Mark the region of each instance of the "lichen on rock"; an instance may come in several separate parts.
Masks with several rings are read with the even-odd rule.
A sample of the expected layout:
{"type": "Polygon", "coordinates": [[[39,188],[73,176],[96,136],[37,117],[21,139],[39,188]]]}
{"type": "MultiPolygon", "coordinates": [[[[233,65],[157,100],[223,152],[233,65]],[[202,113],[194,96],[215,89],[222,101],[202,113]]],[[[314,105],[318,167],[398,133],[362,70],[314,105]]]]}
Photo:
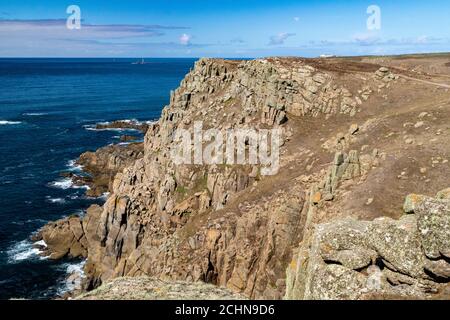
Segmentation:
{"type": "Polygon", "coordinates": [[[439,293],[448,289],[450,264],[448,261],[450,205],[448,201],[437,198],[423,201],[415,210],[415,215],[406,215],[398,220],[382,218],[371,221],[359,221],[352,218],[317,225],[309,238],[305,239],[301,244],[296,257],[287,271],[288,286],[285,299],[365,299],[387,297],[428,299],[439,293]]]}

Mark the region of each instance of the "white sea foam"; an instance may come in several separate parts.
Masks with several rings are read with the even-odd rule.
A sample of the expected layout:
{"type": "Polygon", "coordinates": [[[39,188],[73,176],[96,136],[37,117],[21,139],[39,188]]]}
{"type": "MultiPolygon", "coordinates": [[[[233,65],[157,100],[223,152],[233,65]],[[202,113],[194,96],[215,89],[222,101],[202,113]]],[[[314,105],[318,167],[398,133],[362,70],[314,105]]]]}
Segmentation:
{"type": "Polygon", "coordinates": [[[91,190],[91,189],[88,185],[84,185],[80,186],[73,185],[72,188],[75,189],[80,189],[91,190]]]}
{"type": "Polygon", "coordinates": [[[101,128],[103,129],[96,128],[96,125],[88,125],[83,127],[89,131],[112,131],[119,132],[128,131],[132,131],[136,129],[115,128],[101,128]]]}
{"type": "Polygon", "coordinates": [[[40,219],[29,219],[25,221],[12,221],[11,224],[18,225],[22,226],[28,224],[37,224],[35,223],[43,224],[47,222],[48,222],[48,220],[40,219]]]}
{"type": "MultiPolygon", "coordinates": [[[[145,141],[142,139],[135,139],[137,140],[133,140],[126,142],[121,142],[117,144],[120,146],[125,146],[136,143],[141,143],[145,141]]],[[[110,144],[113,145],[115,144],[110,144]]]]}
{"type": "Polygon", "coordinates": [[[81,189],[90,190],[91,188],[87,185],[78,186],[73,183],[72,179],[68,178],[66,178],[64,179],[55,181],[50,183],[49,185],[52,187],[61,189],[65,190],[70,189],[81,189]]]}
{"type": "Polygon", "coordinates": [[[68,274],[78,273],[83,274],[84,274],[83,268],[84,268],[86,262],[85,260],[77,263],[69,264],[68,265],[66,270],[68,274]]]}
{"type": "Polygon", "coordinates": [[[14,121],[0,120],[0,125],[17,125],[22,123],[19,121],[14,121]]]}
{"type": "Polygon", "coordinates": [[[59,295],[63,295],[68,292],[81,288],[81,281],[85,278],[84,267],[87,261],[83,260],[84,261],[73,263],[65,263],[60,267],[65,268],[67,277],[61,282],[60,286],[57,291],[59,295]]]}
{"type": "Polygon", "coordinates": [[[110,131],[117,132],[134,131],[139,131],[138,129],[130,128],[100,128],[102,129],[96,128],[96,125],[88,125],[83,127],[89,131],[110,131]]]}
{"type": "Polygon", "coordinates": [[[140,124],[141,122],[136,119],[126,119],[124,120],[120,120],[120,122],[132,124],[140,124]]]}
{"type": "Polygon", "coordinates": [[[43,247],[47,247],[47,245],[44,240],[40,240],[40,241],[34,243],[34,245],[43,246],[43,247]]]}
{"type": "Polygon", "coordinates": [[[102,199],[106,201],[110,195],[110,192],[106,192],[102,194],[99,198],[100,199],[102,199]]]}
{"type": "Polygon", "coordinates": [[[74,214],[75,215],[80,217],[84,217],[86,213],[84,210],[78,209],[80,210],[75,211],[74,214]]]}
{"type": "MultiPolygon", "coordinates": [[[[8,263],[18,263],[25,260],[32,259],[40,259],[42,260],[47,258],[39,255],[43,252],[34,246],[37,245],[42,245],[41,241],[37,242],[38,243],[33,243],[29,240],[24,240],[19,242],[14,245],[7,251],[8,257],[8,263]]],[[[45,242],[43,245],[46,246],[45,242]]]]}
{"type": "Polygon", "coordinates": [[[60,180],[50,183],[51,186],[57,188],[61,189],[66,190],[72,187],[73,187],[73,183],[72,179],[68,178],[67,178],[60,180]]]}
{"type": "Polygon", "coordinates": [[[41,116],[46,115],[49,113],[24,113],[23,116],[41,116]]]}
{"type": "Polygon", "coordinates": [[[110,195],[110,193],[108,192],[106,192],[101,195],[96,197],[90,196],[84,196],[85,199],[94,200],[101,200],[106,201],[110,195]]]}
{"type": "Polygon", "coordinates": [[[60,204],[64,204],[66,202],[65,199],[61,198],[53,198],[47,197],[47,201],[51,203],[60,204]]]}
{"type": "Polygon", "coordinates": [[[68,197],[72,200],[76,200],[80,198],[80,195],[75,193],[75,194],[68,195],[70,196],[68,197]]]}
{"type": "Polygon", "coordinates": [[[70,160],[67,164],[68,170],[72,172],[77,172],[82,171],[83,167],[83,166],[76,163],[76,160],[70,160]]]}

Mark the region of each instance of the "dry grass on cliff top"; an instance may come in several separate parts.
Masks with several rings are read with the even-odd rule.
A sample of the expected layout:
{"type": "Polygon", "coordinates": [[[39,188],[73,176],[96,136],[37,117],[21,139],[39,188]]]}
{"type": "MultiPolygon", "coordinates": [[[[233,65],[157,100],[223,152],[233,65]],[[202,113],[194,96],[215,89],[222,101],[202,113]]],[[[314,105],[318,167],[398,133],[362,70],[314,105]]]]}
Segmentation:
{"type": "Polygon", "coordinates": [[[119,278],[111,281],[88,293],[83,294],[76,298],[76,300],[244,300],[248,299],[242,295],[234,293],[224,288],[220,288],[213,285],[200,282],[166,281],[144,277],[138,277],[136,278],[119,278]]]}

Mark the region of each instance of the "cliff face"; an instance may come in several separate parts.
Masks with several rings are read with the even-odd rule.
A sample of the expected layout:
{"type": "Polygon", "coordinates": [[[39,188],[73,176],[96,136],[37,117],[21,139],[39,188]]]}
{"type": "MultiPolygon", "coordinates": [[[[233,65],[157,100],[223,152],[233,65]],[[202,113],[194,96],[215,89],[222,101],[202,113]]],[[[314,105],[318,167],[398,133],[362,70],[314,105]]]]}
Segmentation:
{"type": "MultiPolygon", "coordinates": [[[[203,121],[205,129],[213,127],[223,130],[238,127],[268,128],[285,124],[290,116],[316,116],[322,113],[330,116],[338,113],[355,115],[362,100],[353,97],[349,90],[333,83],[331,76],[299,61],[266,60],[239,62],[202,59],[171,96],[171,104],[163,110],[161,120],[149,129],[145,139],[145,156],[116,177],[112,195],[103,208],[92,207],[83,223],[88,243],[89,252],[86,270],[93,284],[115,277],[147,275],[192,281],[203,280],[244,292],[252,298],[281,298],[284,292],[286,266],[291,257],[292,247],[297,244],[301,236],[301,214],[304,203],[305,191],[300,187],[278,190],[274,189],[261,204],[238,208],[237,212],[222,209],[241,191],[256,187],[260,179],[258,172],[247,166],[175,166],[170,157],[174,131],[178,128],[189,128],[197,120],[203,121]]],[[[364,100],[370,96],[370,89],[360,87],[364,100]]]]}
{"type": "MultiPolygon", "coordinates": [[[[297,247],[307,251],[318,236],[313,233],[313,225],[348,216],[371,219],[383,216],[400,217],[398,206],[406,194],[415,191],[423,177],[404,174],[397,179],[398,171],[411,166],[408,159],[418,151],[405,146],[404,139],[412,135],[418,140],[431,141],[427,134],[407,126],[402,133],[390,133],[407,120],[417,118],[417,113],[426,110],[433,115],[435,129],[443,130],[450,115],[447,109],[429,106],[429,88],[417,87],[374,63],[278,58],[249,61],[232,61],[201,59],[171,95],[170,105],[164,108],[160,120],[148,128],[144,144],[144,155],[117,175],[112,183],[111,194],[103,207],[92,206],[81,221],[82,255],[86,256],[86,289],[91,289],[113,278],[147,276],[169,280],[202,281],[226,287],[252,298],[282,299],[286,292],[286,272],[288,268],[288,297],[328,298],[326,294],[306,294],[302,272],[314,275],[310,265],[294,273],[291,261],[301,260],[297,247]],[[279,173],[273,176],[262,176],[261,167],[253,165],[177,165],[172,160],[171,151],[180,144],[173,138],[177,129],[192,130],[196,121],[202,121],[204,130],[214,128],[223,132],[235,128],[269,129],[278,128],[282,130],[279,173]],[[408,93],[414,97],[416,105],[411,110],[404,98],[408,93]],[[387,197],[378,197],[388,182],[393,190],[387,197]]],[[[434,181],[421,189],[437,191],[448,186],[444,174],[450,170],[443,164],[440,174],[429,173],[434,181]]],[[[440,154],[441,161],[448,153],[448,147],[441,145],[437,148],[421,150],[424,157],[440,154]]],[[[436,92],[435,99],[441,103],[448,100],[448,92],[436,92]]],[[[373,252],[361,245],[365,262],[373,252]]],[[[442,131],[435,142],[445,141],[447,134],[442,131]]]]}

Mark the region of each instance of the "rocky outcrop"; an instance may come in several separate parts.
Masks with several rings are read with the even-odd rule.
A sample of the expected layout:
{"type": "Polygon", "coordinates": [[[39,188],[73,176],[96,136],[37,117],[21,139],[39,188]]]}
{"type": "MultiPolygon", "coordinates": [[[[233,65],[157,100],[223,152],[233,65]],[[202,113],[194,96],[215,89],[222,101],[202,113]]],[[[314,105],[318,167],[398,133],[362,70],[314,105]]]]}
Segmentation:
{"type": "Polygon", "coordinates": [[[99,123],[95,125],[95,129],[98,130],[117,129],[121,129],[136,130],[141,132],[145,134],[148,128],[149,124],[149,123],[144,122],[140,122],[136,120],[118,120],[116,121],[103,123],[99,123]]]}
{"type": "MultiPolygon", "coordinates": [[[[133,143],[125,145],[112,145],[98,149],[96,152],[87,152],[82,154],[76,162],[83,167],[83,174],[68,173],[67,175],[73,180],[75,185],[82,186],[88,186],[87,195],[89,196],[98,197],[107,192],[112,190],[112,184],[117,173],[121,171],[128,166],[132,165],[136,160],[143,157],[143,143],[133,143]]],[[[32,240],[36,242],[43,240],[47,246],[40,248],[44,255],[56,260],[66,257],[73,258],[86,258],[88,253],[87,243],[83,226],[83,219],[77,216],[73,216],[54,222],[50,222],[45,226],[36,234],[32,236],[32,240]]],[[[95,209],[94,205],[90,210],[95,209]]]]}
{"type": "Polygon", "coordinates": [[[84,152],[75,163],[83,167],[83,174],[77,174],[71,173],[70,176],[74,182],[75,185],[89,187],[86,193],[88,196],[97,197],[101,196],[103,193],[111,191],[115,176],[129,166],[133,165],[137,160],[142,158],[144,153],[144,148],[143,143],[132,143],[124,145],[111,145],[101,148],[94,152],[84,152]]]}
{"type": "MultiPolygon", "coordinates": [[[[253,111],[252,104],[263,110],[262,122],[270,125],[284,123],[288,114],[298,116],[311,115],[344,113],[354,116],[362,103],[360,97],[352,93],[346,88],[335,83],[330,75],[319,70],[313,66],[294,60],[287,65],[275,58],[263,60],[257,60],[241,64],[236,77],[238,80],[233,89],[235,93],[245,93],[246,98],[245,102],[246,110],[253,111]]],[[[361,89],[361,93],[365,93],[367,100],[371,92],[361,89]]]]}
{"type": "Polygon", "coordinates": [[[335,155],[333,163],[322,182],[318,184],[313,193],[313,203],[318,204],[322,199],[328,201],[333,200],[336,191],[341,181],[350,180],[361,176],[361,168],[359,156],[357,150],[352,150],[348,155],[339,151],[335,155]]]}
{"type": "Polygon", "coordinates": [[[56,260],[67,257],[70,258],[87,258],[87,244],[81,220],[78,216],[71,216],[71,217],[55,222],[51,222],[42,228],[37,234],[32,237],[33,241],[38,242],[43,240],[45,244],[45,247],[41,248],[44,256],[48,256],[51,260],[56,260]]]}
{"type": "Polygon", "coordinates": [[[295,258],[287,270],[287,299],[344,299],[417,298],[424,299],[449,294],[450,270],[449,256],[450,200],[443,198],[421,198],[424,199],[415,205],[414,214],[405,215],[399,220],[380,218],[373,221],[361,221],[351,218],[317,225],[307,238],[302,242],[295,258]]]}
{"type": "Polygon", "coordinates": [[[212,285],[199,282],[195,283],[176,281],[171,282],[145,277],[137,277],[135,278],[121,278],[113,280],[105,284],[93,291],[76,297],[76,300],[190,300],[188,301],[197,300],[246,300],[245,296],[233,292],[224,288],[219,288],[212,285]]]}
{"type": "Polygon", "coordinates": [[[380,69],[375,72],[375,77],[380,80],[386,83],[388,83],[394,80],[398,80],[398,76],[394,75],[389,69],[385,67],[381,67],[380,69]]]}

